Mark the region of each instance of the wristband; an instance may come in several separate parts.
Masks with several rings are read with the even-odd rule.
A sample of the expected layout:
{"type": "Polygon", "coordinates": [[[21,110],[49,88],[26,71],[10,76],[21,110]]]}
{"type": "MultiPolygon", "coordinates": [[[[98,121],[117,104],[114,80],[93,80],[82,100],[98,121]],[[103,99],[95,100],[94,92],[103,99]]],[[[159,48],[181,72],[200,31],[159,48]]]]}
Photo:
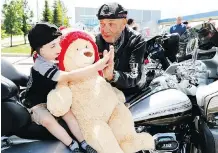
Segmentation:
{"type": "Polygon", "coordinates": [[[117,71],[113,71],[113,76],[112,80],[109,81],[108,79],[108,82],[113,83],[117,82],[119,78],[120,75],[117,71]]]}

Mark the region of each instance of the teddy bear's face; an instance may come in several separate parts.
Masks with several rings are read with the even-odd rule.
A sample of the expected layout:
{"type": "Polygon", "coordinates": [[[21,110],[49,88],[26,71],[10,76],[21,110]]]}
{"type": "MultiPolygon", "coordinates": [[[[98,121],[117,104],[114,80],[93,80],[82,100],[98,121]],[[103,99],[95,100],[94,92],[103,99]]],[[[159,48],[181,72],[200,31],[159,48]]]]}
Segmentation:
{"type": "Polygon", "coordinates": [[[94,49],[92,45],[89,41],[82,39],[78,39],[74,41],[69,45],[69,46],[67,50],[65,55],[64,60],[65,71],[70,71],[76,69],[85,67],[90,65],[94,63],[95,60],[94,49]]]}

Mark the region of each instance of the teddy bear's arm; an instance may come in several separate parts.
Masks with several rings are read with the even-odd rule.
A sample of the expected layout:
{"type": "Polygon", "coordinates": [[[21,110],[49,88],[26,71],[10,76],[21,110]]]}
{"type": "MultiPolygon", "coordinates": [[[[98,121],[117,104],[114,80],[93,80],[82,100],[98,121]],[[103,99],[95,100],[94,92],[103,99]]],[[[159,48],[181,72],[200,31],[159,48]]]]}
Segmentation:
{"type": "Polygon", "coordinates": [[[122,91],[121,91],[115,87],[112,87],[114,91],[118,97],[118,98],[120,102],[125,103],[126,101],[125,97],[122,91]]]}
{"type": "Polygon", "coordinates": [[[47,97],[47,108],[51,113],[52,114],[57,117],[63,116],[65,114],[69,111],[72,103],[72,92],[70,88],[66,85],[60,84],[58,84],[56,88],[51,91],[50,92],[47,97]]]}

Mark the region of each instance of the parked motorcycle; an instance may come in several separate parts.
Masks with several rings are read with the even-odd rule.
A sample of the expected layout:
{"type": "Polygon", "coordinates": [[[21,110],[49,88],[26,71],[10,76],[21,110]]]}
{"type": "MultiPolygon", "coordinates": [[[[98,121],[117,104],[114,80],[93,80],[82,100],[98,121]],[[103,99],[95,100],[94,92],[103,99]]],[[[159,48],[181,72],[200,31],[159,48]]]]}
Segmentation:
{"type": "MultiPolygon", "coordinates": [[[[130,104],[129,108],[132,113],[134,119],[137,132],[141,132],[145,131],[150,133],[155,137],[156,149],[149,152],[157,153],[162,152],[185,153],[215,153],[215,143],[208,125],[211,121],[216,127],[216,112],[213,111],[218,107],[214,106],[214,102],[210,102],[210,105],[206,105],[205,112],[209,112],[206,118],[203,116],[202,111],[194,97],[188,96],[184,92],[177,89],[167,88],[161,83],[157,81],[152,81],[150,85],[137,94],[132,97],[129,102],[130,104]]],[[[9,153],[20,152],[25,153],[30,152],[34,153],[43,152],[49,153],[56,152],[61,152],[65,153],[70,152],[62,143],[58,141],[43,127],[31,122],[29,113],[22,105],[21,101],[22,95],[18,95],[22,90],[17,87],[21,87],[20,79],[24,80],[21,74],[13,69],[12,65],[2,72],[2,127],[2,145],[1,149],[3,153],[9,153]],[[6,73],[11,73],[11,71],[15,72],[13,80],[4,74],[6,73]],[[10,136],[15,135],[21,138],[19,138],[10,136]],[[14,80],[18,80],[16,84],[14,84],[14,80]]],[[[208,63],[208,67],[210,67],[210,63],[216,63],[217,59],[216,52],[211,57],[206,59],[205,64],[208,63]]],[[[165,81],[165,85],[169,86],[178,85],[171,79],[169,81],[165,81]]],[[[209,76],[215,76],[214,70],[215,70],[214,66],[211,66],[211,72],[209,76]]],[[[60,120],[60,125],[65,126],[62,120],[60,120]]],[[[173,68],[169,66],[168,71],[172,70],[173,73],[173,68]]],[[[5,65],[6,61],[2,60],[2,64],[5,65]]],[[[65,129],[70,130],[65,127],[65,129]]]]}
{"type": "Polygon", "coordinates": [[[192,46],[189,45],[192,44],[192,40],[196,38],[200,39],[199,40],[199,49],[204,50],[210,50],[213,46],[218,47],[218,40],[217,36],[218,34],[216,29],[213,24],[209,23],[204,23],[195,26],[189,29],[187,29],[185,33],[184,33],[180,36],[179,47],[179,51],[177,55],[177,62],[178,62],[190,59],[191,57],[189,53],[190,50],[192,46]]]}
{"type": "MultiPolygon", "coordinates": [[[[217,140],[217,135],[213,130],[214,128],[217,132],[217,114],[218,110],[217,108],[218,102],[216,98],[218,95],[211,95],[214,100],[210,103],[210,107],[204,107],[203,112],[196,99],[196,93],[200,84],[205,86],[218,78],[217,73],[217,48],[215,44],[210,50],[201,49],[202,46],[207,46],[211,45],[211,41],[201,41],[201,36],[193,40],[191,45],[193,51],[191,54],[192,59],[184,62],[171,64],[161,76],[154,79],[150,84],[148,92],[142,96],[139,96],[132,100],[129,107],[135,119],[136,128],[140,133],[145,131],[153,134],[156,140],[156,150],[151,152],[159,153],[160,152],[187,153],[213,153],[218,152],[218,147],[215,143],[217,140]],[[209,111],[212,113],[211,117],[205,117],[205,113],[209,111]],[[210,125],[211,121],[213,124],[212,128],[210,125]],[[171,88],[176,88],[176,90],[171,88]]],[[[208,89],[209,93],[217,92],[218,88],[213,88],[213,91],[210,90],[210,85],[208,85],[208,89]]],[[[203,103],[207,104],[209,100],[205,100],[203,103]]],[[[205,24],[200,27],[205,29],[205,24]]],[[[213,36],[217,36],[215,33],[213,36]]],[[[214,38],[213,40],[218,40],[214,38]]]]}
{"type": "MultiPolygon", "coordinates": [[[[147,48],[146,48],[149,54],[150,58],[150,59],[154,61],[154,63],[160,63],[163,70],[165,70],[169,67],[170,63],[172,63],[176,61],[176,54],[178,53],[179,49],[179,35],[175,33],[176,34],[172,34],[158,35],[154,37],[147,41],[147,48]]],[[[148,63],[147,67],[149,65],[148,63]]]]}

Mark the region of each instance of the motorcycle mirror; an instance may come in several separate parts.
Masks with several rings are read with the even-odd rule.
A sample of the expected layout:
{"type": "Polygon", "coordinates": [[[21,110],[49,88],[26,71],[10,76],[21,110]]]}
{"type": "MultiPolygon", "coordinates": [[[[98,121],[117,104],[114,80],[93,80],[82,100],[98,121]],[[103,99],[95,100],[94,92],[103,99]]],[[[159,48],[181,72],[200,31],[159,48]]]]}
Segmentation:
{"type": "Polygon", "coordinates": [[[196,42],[195,38],[193,38],[189,40],[186,47],[186,55],[192,55],[194,50],[195,50],[195,42],[196,44],[195,40],[196,42]]]}
{"type": "Polygon", "coordinates": [[[195,61],[197,60],[198,50],[198,38],[195,38],[193,42],[193,46],[194,50],[193,48],[193,53],[192,57],[193,65],[195,65],[195,61]]]}
{"type": "Polygon", "coordinates": [[[216,96],[212,98],[209,102],[206,107],[206,118],[208,122],[215,126],[218,126],[218,94],[216,94],[216,96]]]}
{"type": "Polygon", "coordinates": [[[199,47],[198,42],[199,44],[198,38],[192,38],[188,43],[186,49],[186,55],[192,55],[193,65],[197,59],[198,51],[199,47]]]}

